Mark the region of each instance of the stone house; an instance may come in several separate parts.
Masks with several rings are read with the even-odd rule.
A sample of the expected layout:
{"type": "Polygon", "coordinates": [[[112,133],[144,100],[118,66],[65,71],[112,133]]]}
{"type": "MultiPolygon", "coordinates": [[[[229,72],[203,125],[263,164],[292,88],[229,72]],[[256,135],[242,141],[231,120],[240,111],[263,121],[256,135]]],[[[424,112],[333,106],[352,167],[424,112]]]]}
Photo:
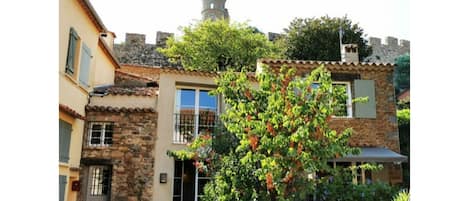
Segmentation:
{"type": "MultiPolygon", "coordinates": [[[[90,200],[88,194],[106,185],[107,199],[114,200],[199,200],[203,186],[210,178],[196,171],[191,161],[178,161],[167,155],[167,151],[184,149],[191,138],[186,136],[194,136],[203,132],[214,132],[216,118],[223,112],[224,104],[220,98],[208,95],[208,91],[216,87],[214,78],[218,77],[218,73],[185,70],[174,68],[124,64],[115,73],[115,85],[95,89],[86,108],[86,117],[85,134],[83,140],[82,165],[80,176],[83,191],[78,200],[90,200]],[[89,179],[98,170],[92,171],[92,167],[100,167],[99,171],[105,171],[106,182],[97,183],[89,179]]],[[[382,181],[394,184],[403,182],[400,163],[405,161],[406,157],[399,154],[399,142],[394,93],[392,82],[393,65],[377,63],[305,61],[258,59],[258,71],[262,70],[262,64],[277,69],[283,65],[297,68],[300,76],[323,64],[331,73],[335,83],[346,87],[349,97],[343,115],[334,119],[330,126],[339,131],[352,126],[354,133],[349,145],[360,147],[362,151],[361,155],[344,157],[331,161],[331,165],[337,166],[358,164],[364,162],[376,162],[384,165],[384,169],[378,172],[360,172],[353,182],[359,183],[382,181]],[[352,97],[369,96],[369,103],[351,103],[352,97]]],[[[355,55],[344,55],[343,59],[353,59],[355,55]]],[[[355,47],[347,44],[343,47],[355,47]]]]}
{"type": "Polygon", "coordinates": [[[114,84],[114,74],[115,70],[120,68],[119,63],[112,53],[113,38],[115,37],[114,33],[108,31],[93,8],[88,0],[63,0],[59,2],[59,67],[58,71],[59,87],[59,158],[58,162],[59,172],[59,201],[66,200],[72,201],[76,200],[79,184],[79,176],[81,151],[85,122],[85,107],[88,103],[88,95],[96,86],[114,84]]]}

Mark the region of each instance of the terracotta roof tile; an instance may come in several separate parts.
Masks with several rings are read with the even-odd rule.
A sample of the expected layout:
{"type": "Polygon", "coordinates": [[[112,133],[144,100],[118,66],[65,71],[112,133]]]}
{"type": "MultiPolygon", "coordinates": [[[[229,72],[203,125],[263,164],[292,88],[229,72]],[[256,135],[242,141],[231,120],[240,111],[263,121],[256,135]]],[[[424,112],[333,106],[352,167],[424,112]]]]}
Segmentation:
{"type": "Polygon", "coordinates": [[[313,68],[319,65],[324,64],[328,69],[333,70],[342,70],[353,71],[360,70],[381,71],[392,71],[394,68],[394,64],[390,63],[385,63],[363,62],[352,62],[330,61],[324,61],[302,60],[294,60],[274,59],[270,59],[264,58],[258,60],[258,63],[280,65],[304,65],[302,66],[295,66],[298,68],[313,68]]]}
{"type": "Polygon", "coordinates": [[[66,105],[62,104],[59,104],[59,110],[64,112],[70,115],[75,118],[82,119],[80,120],[85,120],[85,117],[76,111],[66,105]]]}
{"type": "Polygon", "coordinates": [[[135,79],[139,81],[148,82],[152,82],[156,81],[150,78],[146,77],[133,73],[127,72],[121,70],[117,70],[115,71],[116,75],[116,76],[120,76],[132,79],[135,79]]]}
{"type": "Polygon", "coordinates": [[[108,94],[115,95],[120,95],[139,96],[157,96],[158,94],[158,87],[118,87],[114,86],[106,89],[105,90],[108,94]]]}
{"type": "Polygon", "coordinates": [[[120,107],[102,106],[92,106],[88,105],[85,107],[86,111],[107,112],[117,112],[136,113],[140,112],[147,113],[156,113],[156,110],[153,108],[134,108],[120,107]]]}

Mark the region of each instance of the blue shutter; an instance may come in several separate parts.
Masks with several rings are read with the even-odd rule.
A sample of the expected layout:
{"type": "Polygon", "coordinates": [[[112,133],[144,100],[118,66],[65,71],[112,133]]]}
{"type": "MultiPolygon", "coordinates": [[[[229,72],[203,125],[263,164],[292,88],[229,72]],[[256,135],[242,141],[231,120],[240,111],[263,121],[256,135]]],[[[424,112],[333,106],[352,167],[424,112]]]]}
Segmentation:
{"type": "Polygon", "coordinates": [[[72,27],[70,30],[69,39],[69,43],[67,56],[65,72],[71,74],[75,73],[74,72],[74,68],[76,51],[78,39],[78,35],[77,34],[72,27]]]}
{"type": "Polygon", "coordinates": [[[80,73],[79,80],[80,84],[85,85],[83,86],[89,87],[89,75],[90,71],[91,55],[91,51],[83,42],[82,47],[80,65],[80,73]]]}
{"type": "Polygon", "coordinates": [[[64,201],[65,199],[64,200],[65,193],[65,189],[67,182],[67,177],[63,175],[59,175],[59,201],[64,201]]]}
{"type": "Polygon", "coordinates": [[[360,118],[376,118],[376,111],[375,90],[375,84],[374,80],[354,80],[354,84],[355,98],[362,97],[368,97],[368,102],[362,103],[355,103],[355,117],[360,118]]]}
{"type": "Polygon", "coordinates": [[[69,159],[69,154],[71,135],[72,129],[72,125],[62,120],[59,120],[59,161],[61,162],[68,163],[69,159]]]}

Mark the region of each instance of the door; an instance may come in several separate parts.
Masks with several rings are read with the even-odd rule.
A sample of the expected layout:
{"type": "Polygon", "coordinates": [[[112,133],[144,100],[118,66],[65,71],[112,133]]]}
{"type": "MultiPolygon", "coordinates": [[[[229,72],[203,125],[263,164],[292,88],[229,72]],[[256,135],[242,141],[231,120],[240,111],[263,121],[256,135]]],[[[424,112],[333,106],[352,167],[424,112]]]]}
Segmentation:
{"type": "Polygon", "coordinates": [[[89,169],[88,173],[87,192],[86,200],[89,201],[108,201],[110,196],[111,178],[111,168],[108,166],[90,166],[89,169]]]}

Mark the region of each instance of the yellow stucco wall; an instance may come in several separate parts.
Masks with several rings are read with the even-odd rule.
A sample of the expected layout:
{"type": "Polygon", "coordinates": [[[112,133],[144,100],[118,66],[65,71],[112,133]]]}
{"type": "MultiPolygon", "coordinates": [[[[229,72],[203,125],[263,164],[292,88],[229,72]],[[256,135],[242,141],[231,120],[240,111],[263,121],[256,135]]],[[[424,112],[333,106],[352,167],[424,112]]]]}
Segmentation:
{"type": "Polygon", "coordinates": [[[98,86],[102,85],[113,84],[114,82],[114,77],[115,69],[113,64],[103,51],[103,49],[98,47],[98,51],[96,55],[96,67],[92,69],[92,73],[94,74],[93,83],[94,86],[98,86]]]}
{"type": "Polygon", "coordinates": [[[159,115],[158,122],[156,147],[155,152],[155,167],[154,188],[153,201],[163,201],[172,200],[174,164],[174,159],[166,154],[168,150],[177,150],[184,149],[186,145],[176,144],[173,143],[173,119],[176,88],[176,82],[188,82],[196,84],[215,85],[214,79],[210,77],[195,76],[175,74],[165,73],[160,74],[159,87],[159,99],[157,104],[157,108],[159,115]],[[159,177],[160,173],[168,173],[167,183],[161,184],[159,182],[159,177]]]}
{"type": "Polygon", "coordinates": [[[84,121],[80,119],[76,119],[67,114],[63,112],[59,112],[59,119],[64,121],[72,125],[71,142],[70,141],[69,162],[67,163],[63,163],[59,162],[59,175],[63,175],[67,176],[67,183],[66,187],[65,196],[66,200],[76,200],[76,192],[71,192],[71,181],[78,180],[79,176],[78,168],[81,155],[81,149],[82,137],[84,125],[84,121]]]}
{"type": "MultiPolygon", "coordinates": [[[[59,81],[59,103],[68,107],[79,113],[80,115],[85,116],[85,105],[88,104],[88,92],[97,84],[114,84],[114,66],[109,57],[107,57],[103,51],[98,45],[99,31],[85,11],[78,2],[78,0],[61,0],[59,3],[59,67],[58,75],[59,81]],[[68,48],[69,36],[71,26],[75,30],[79,37],[77,48],[75,71],[73,75],[66,74],[65,70],[68,48]],[[78,79],[80,72],[81,49],[84,43],[91,51],[92,57],[90,63],[89,88],[78,84],[78,79]]],[[[84,124],[83,120],[74,118],[60,110],[58,118],[72,124],[72,130],[69,155],[70,159],[68,163],[59,163],[59,174],[67,176],[67,182],[65,194],[65,200],[71,201],[75,201],[77,197],[77,193],[71,190],[71,181],[80,179],[78,169],[80,162],[84,124]]]]}

